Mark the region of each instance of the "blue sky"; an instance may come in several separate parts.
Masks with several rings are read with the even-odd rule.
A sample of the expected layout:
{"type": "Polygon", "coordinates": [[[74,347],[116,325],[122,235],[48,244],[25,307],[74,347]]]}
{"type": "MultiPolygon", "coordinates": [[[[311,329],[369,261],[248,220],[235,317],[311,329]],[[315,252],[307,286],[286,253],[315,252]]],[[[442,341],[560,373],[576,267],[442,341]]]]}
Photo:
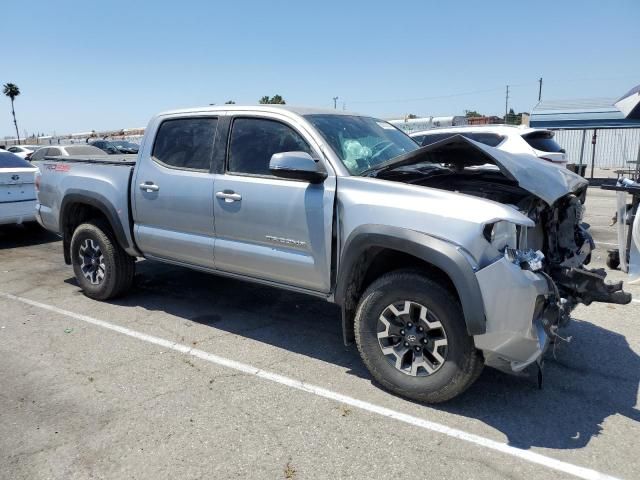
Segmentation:
{"type": "MultiPolygon", "coordinates": [[[[161,110],[219,103],[232,99],[239,103],[255,103],[262,95],[282,94],[289,104],[332,107],[334,95],[350,110],[382,117],[401,116],[408,113],[423,115],[462,114],[466,108],[497,115],[504,113],[504,85],[512,84],[510,104],[516,111],[529,111],[537,101],[537,78],[544,77],[543,99],[619,96],[639,82],[640,0],[581,1],[315,1],[203,1],[104,2],[26,1],[15,4],[15,21],[3,21],[0,30],[0,83],[15,82],[23,93],[15,102],[20,130],[63,133],[144,126],[151,115],[161,110]]],[[[0,137],[14,134],[8,98],[0,98],[0,137]]]]}

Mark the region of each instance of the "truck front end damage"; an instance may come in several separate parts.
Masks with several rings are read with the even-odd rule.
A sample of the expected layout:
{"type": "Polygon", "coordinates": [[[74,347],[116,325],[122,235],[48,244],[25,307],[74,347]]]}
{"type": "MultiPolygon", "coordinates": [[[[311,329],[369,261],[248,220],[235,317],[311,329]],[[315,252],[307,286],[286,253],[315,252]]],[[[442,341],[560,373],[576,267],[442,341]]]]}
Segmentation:
{"type": "Polygon", "coordinates": [[[475,337],[476,346],[485,352],[486,363],[501,367],[506,361],[513,371],[520,371],[528,365],[541,358],[550,343],[563,338],[558,331],[569,323],[571,312],[580,303],[587,305],[594,301],[607,303],[626,304],[631,301],[631,295],[622,290],[622,282],[607,284],[605,269],[588,269],[592,251],[595,246],[587,225],[582,222],[585,191],[565,195],[549,207],[542,202],[534,202],[535,208],[520,210],[535,222],[535,227],[521,227],[517,233],[519,248],[504,248],[503,257],[478,271],[477,276],[484,300],[487,323],[487,333],[475,337]]]}
{"type": "Polygon", "coordinates": [[[519,371],[541,358],[550,343],[563,338],[558,331],[569,323],[572,310],[580,303],[587,305],[595,301],[608,303],[625,304],[631,302],[631,295],[622,290],[622,282],[607,283],[605,269],[588,269],[595,243],[589,232],[589,226],[583,222],[585,200],[588,183],[580,177],[568,171],[527,156],[512,155],[462,137],[456,136],[422,148],[396,163],[394,170],[385,173],[385,178],[470,195],[506,205],[516,210],[524,217],[520,221],[497,219],[482,225],[482,239],[465,246],[478,262],[474,267],[483,298],[486,321],[486,333],[474,336],[476,347],[483,351],[486,363],[501,366],[507,365],[514,371],[519,371]]]}

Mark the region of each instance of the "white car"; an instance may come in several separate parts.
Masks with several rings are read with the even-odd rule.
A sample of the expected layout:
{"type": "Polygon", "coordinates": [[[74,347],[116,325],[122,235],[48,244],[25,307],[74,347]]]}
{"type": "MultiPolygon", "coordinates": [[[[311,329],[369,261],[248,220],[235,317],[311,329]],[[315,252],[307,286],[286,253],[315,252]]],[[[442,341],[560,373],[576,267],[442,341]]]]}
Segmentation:
{"type": "Polygon", "coordinates": [[[409,135],[420,145],[425,146],[455,135],[459,134],[484,144],[512,153],[529,153],[543,160],[549,161],[559,166],[565,167],[567,163],[567,156],[565,151],[554,139],[554,132],[550,130],[531,128],[522,128],[517,126],[497,125],[483,125],[481,126],[465,126],[446,128],[440,128],[410,133],[409,135]]]}
{"type": "Polygon", "coordinates": [[[34,152],[43,146],[31,145],[16,145],[8,148],[7,147],[7,151],[16,155],[21,158],[26,159],[34,152]]]}
{"type": "Polygon", "coordinates": [[[77,145],[60,145],[44,147],[35,152],[30,158],[30,162],[35,162],[43,159],[47,156],[60,156],[83,155],[107,155],[104,151],[92,145],[79,144],[77,145]]]}
{"type": "Polygon", "coordinates": [[[18,224],[35,221],[36,206],[35,175],[38,169],[25,160],[9,152],[0,151],[0,225],[13,224],[18,224]]]}

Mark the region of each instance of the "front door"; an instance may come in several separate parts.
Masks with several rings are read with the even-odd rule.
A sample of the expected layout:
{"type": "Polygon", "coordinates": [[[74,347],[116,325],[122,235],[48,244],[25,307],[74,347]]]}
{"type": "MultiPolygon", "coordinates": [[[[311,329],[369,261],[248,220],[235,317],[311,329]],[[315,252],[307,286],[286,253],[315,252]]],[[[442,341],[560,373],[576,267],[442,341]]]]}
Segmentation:
{"type": "Polygon", "coordinates": [[[132,184],[134,190],[135,226],[136,242],[145,255],[184,263],[214,268],[214,257],[213,176],[210,172],[217,122],[217,118],[205,117],[169,118],[159,125],[153,146],[147,146],[138,161],[137,172],[132,184]]]}
{"type": "Polygon", "coordinates": [[[324,183],[318,184],[276,178],[269,172],[269,160],[274,153],[290,151],[305,151],[320,159],[319,153],[312,149],[308,140],[291,125],[274,119],[244,116],[232,119],[227,158],[224,172],[216,176],[214,181],[215,199],[214,208],[216,236],[215,251],[216,269],[320,292],[328,292],[330,288],[330,255],[335,177],[331,171],[324,183]]]}

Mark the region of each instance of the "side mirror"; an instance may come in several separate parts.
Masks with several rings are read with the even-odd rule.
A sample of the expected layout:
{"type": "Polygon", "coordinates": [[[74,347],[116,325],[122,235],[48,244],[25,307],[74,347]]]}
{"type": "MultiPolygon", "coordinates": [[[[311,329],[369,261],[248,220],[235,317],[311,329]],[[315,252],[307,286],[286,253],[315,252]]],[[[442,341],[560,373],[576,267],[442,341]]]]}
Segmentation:
{"type": "Polygon", "coordinates": [[[275,177],[306,181],[310,183],[321,183],[327,178],[327,174],[322,168],[308,153],[300,151],[281,152],[272,155],[269,166],[270,171],[275,177]]]}

